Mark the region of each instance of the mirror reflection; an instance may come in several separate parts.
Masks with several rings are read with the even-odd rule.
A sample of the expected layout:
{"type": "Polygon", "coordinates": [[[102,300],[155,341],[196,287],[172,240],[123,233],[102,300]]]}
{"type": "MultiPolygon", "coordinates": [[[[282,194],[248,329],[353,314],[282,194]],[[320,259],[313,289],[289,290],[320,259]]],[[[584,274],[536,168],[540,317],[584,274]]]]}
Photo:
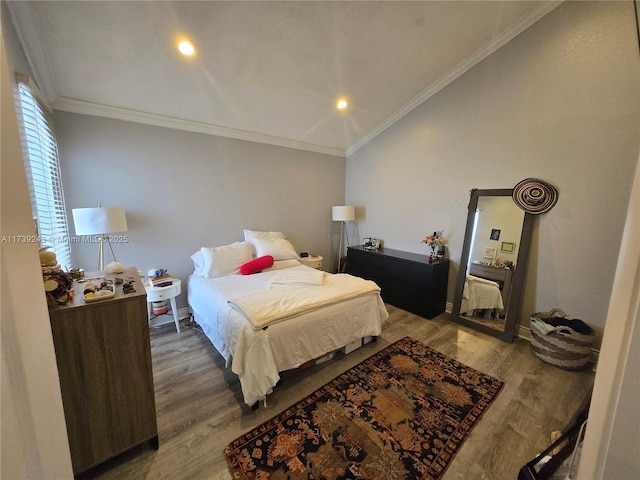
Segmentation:
{"type": "Polygon", "coordinates": [[[524,219],[524,211],[517,207],[510,196],[480,196],[473,214],[473,225],[470,240],[468,260],[465,266],[466,272],[460,308],[460,316],[468,320],[482,324],[489,328],[504,332],[506,328],[506,323],[512,287],[513,272],[517,267],[517,261],[524,219]]]}
{"type": "Polygon", "coordinates": [[[513,189],[489,189],[483,190],[473,189],[471,195],[459,271],[457,279],[452,314],[452,320],[509,342],[513,341],[518,322],[531,240],[534,216],[525,212],[516,205],[512,199],[513,189]]]}

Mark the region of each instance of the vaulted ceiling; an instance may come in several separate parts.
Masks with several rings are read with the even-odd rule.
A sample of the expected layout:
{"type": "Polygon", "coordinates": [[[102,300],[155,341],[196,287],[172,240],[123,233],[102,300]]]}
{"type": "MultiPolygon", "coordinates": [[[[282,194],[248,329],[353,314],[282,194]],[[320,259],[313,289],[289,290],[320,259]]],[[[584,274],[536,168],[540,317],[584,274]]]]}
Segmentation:
{"type": "Polygon", "coordinates": [[[203,132],[340,155],[350,153],[553,9],[560,2],[538,1],[500,1],[324,2],[104,1],[8,1],[13,21],[38,85],[54,108],[203,132]],[[186,58],[175,49],[178,38],[189,38],[197,48],[194,56],[186,58]],[[345,110],[337,110],[335,101],[343,96],[350,103],[345,110]]]}

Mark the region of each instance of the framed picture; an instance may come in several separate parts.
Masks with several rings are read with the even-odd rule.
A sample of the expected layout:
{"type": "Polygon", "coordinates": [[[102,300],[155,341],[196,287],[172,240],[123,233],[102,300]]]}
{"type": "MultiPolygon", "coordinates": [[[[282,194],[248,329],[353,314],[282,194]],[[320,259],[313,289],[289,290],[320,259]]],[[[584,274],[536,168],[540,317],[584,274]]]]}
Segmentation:
{"type": "Polygon", "coordinates": [[[510,253],[514,253],[515,249],[515,243],[511,242],[502,242],[501,245],[501,252],[510,253]]]}
{"type": "Polygon", "coordinates": [[[497,229],[491,229],[490,239],[493,240],[499,240],[501,232],[501,230],[497,229]]]}
{"type": "Polygon", "coordinates": [[[363,239],[363,245],[365,250],[376,250],[380,248],[380,240],[375,238],[373,238],[367,237],[363,239]]]}
{"type": "Polygon", "coordinates": [[[486,258],[496,258],[497,253],[497,249],[493,247],[485,247],[483,253],[483,257],[486,258]]]}

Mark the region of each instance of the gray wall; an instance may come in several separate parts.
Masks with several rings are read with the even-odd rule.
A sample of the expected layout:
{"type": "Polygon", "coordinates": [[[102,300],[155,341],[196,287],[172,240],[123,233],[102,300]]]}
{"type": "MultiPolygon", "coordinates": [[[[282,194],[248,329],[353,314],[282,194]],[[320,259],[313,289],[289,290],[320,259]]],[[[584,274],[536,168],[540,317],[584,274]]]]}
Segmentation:
{"type": "Polygon", "coordinates": [[[448,297],[451,302],[461,251],[470,189],[474,188],[510,188],[524,178],[533,177],[551,182],[559,189],[559,201],[554,209],[538,218],[535,225],[521,323],[527,326],[530,313],[561,307],[574,317],[584,319],[600,333],[604,325],[639,146],[639,57],[632,2],[566,2],[347,158],[346,202],[358,206],[358,237],[380,237],[389,248],[427,253],[420,241],[429,231],[442,230],[449,241],[449,255],[454,264],[450,272],[448,297]]]}
{"type": "MultiPolygon", "coordinates": [[[[185,281],[193,269],[190,255],[202,246],[216,246],[243,239],[243,229],[283,231],[299,252],[306,251],[324,256],[323,270],[331,270],[333,253],[331,245],[337,245],[338,228],[331,222],[331,206],[344,204],[345,158],[195,133],[70,113],[54,112],[71,235],[75,233],[71,212],[73,208],[101,206],[126,208],[129,242],[112,245],[117,259],[126,266],[134,266],[146,273],[149,268],[166,268],[175,276],[185,281]]],[[[74,264],[88,271],[96,269],[97,244],[72,244],[72,257],[74,264]]],[[[186,307],[186,296],[184,287],[177,306],[186,307]]],[[[111,256],[107,254],[104,262],[111,262],[111,256]]]]}

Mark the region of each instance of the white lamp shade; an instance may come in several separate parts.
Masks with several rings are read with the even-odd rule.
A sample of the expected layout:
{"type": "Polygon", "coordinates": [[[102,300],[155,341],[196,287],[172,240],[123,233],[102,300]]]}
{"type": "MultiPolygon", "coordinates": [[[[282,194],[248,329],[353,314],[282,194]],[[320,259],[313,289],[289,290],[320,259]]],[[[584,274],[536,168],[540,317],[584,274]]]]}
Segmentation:
{"type": "Polygon", "coordinates": [[[355,221],[355,210],[354,206],[332,206],[332,221],[355,221]]]}
{"type": "Polygon", "coordinates": [[[74,221],[76,235],[93,235],[111,233],[123,232],[127,231],[127,225],[125,211],[123,208],[109,208],[97,207],[95,208],[81,208],[72,210],[74,221]]]}

